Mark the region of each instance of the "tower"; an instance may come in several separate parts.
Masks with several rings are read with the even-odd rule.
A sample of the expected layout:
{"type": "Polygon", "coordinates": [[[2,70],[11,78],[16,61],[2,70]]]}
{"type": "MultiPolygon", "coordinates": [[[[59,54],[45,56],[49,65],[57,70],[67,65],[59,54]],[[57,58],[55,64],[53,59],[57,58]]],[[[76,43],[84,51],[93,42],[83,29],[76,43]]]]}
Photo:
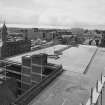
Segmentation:
{"type": "Polygon", "coordinates": [[[28,39],[28,30],[26,29],[23,31],[25,32],[25,36],[23,37],[25,37],[25,41],[29,40],[28,39]]]}
{"type": "Polygon", "coordinates": [[[7,28],[5,24],[5,21],[2,27],[2,35],[1,39],[2,37],[2,42],[6,42],[7,41],[7,37],[8,33],[7,32],[7,28]]]}

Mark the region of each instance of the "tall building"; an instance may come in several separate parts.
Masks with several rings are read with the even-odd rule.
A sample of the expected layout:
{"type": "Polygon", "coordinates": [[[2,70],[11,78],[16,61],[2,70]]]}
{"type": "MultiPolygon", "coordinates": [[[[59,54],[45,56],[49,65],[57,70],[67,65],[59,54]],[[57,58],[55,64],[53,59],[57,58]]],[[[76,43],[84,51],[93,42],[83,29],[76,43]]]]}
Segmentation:
{"type": "Polygon", "coordinates": [[[19,39],[17,39],[9,38],[9,34],[6,26],[4,22],[2,29],[0,30],[2,31],[1,40],[2,41],[1,44],[2,42],[0,50],[1,52],[0,53],[0,57],[1,59],[12,56],[23,53],[27,52],[31,50],[31,42],[32,41],[28,40],[27,36],[27,32],[25,30],[26,33],[24,37],[25,38],[19,39]]]}
{"type": "Polygon", "coordinates": [[[7,28],[4,22],[1,32],[2,32],[1,39],[2,37],[2,42],[6,42],[7,40],[7,34],[8,36],[7,30],[7,28]]]}

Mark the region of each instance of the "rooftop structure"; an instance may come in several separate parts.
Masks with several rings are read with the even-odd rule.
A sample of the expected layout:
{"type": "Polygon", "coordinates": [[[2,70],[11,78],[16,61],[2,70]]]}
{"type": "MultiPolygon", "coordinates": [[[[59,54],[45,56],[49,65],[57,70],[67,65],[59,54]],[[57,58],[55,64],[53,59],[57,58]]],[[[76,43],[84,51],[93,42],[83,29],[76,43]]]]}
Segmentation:
{"type": "Polygon", "coordinates": [[[23,105],[23,104],[27,105],[33,98],[37,96],[42,89],[46,87],[45,86],[55,78],[56,78],[56,76],[60,74],[63,70],[61,65],[57,65],[53,64],[47,62],[47,54],[44,54],[40,53],[42,54],[38,54],[26,55],[22,56],[22,62],[21,64],[14,62],[3,60],[1,60],[0,64],[0,68],[5,71],[4,72],[3,75],[4,75],[4,79],[7,81],[8,78],[14,78],[16,80],[17,86],[16,90],[17,94],[16,95],[18,96],[16,100],[12,102],[13,104],[18,105],[23,105]],[[22,101],[26,99],[25,103],[22,101]]]}

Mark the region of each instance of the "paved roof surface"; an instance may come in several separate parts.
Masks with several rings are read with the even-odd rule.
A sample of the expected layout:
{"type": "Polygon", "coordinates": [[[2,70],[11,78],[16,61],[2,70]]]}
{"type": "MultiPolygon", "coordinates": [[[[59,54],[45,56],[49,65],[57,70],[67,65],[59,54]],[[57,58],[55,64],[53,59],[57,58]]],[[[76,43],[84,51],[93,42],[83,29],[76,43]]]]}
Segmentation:
{"type": "MultiPolygon", "coordinates": [[[[97,52],[91,64],[88,69],[87,73],[85,74],[80,73],[78,72],[74,72],[68,69],[66,70],[55,80],[45,89],[36,97],[38,98],[33,99],[30,105],[80,105],[80,103],[84,103],[84,105],[86,104],[90,96],[90,92],[91,88],[97,87],[96,86],[96,81],[101,79],[101,73],[105,72],[104,71],[105,59],[105,49],[103,48],[98,48],[97,52]]],[[[82,57],[83,55],[83,53],[79,53],[79,49],[78,52],[72,53],[74,54],[76,58],[75,57],[74,61],[77,57],[77,54],[79,54],[78,56],[80,56],[78,60],[86,65],[88,65],[89,62],[87,61],[81,60],[81,58],[84,59],[89,58],[91,54],[91,52],[92,51],[93,53],[93,48],[95,51],[95,47],[91,47],[87,46],[87,48],[83,46],[79,46],[83,48],[83,51],[86,50],[85,55],[87,57],[82,57]],[[90,52],[90,48],[91,50],[90,52]],[[89,52],[90,54],[88,54],[89,52]]],[[[81,68],[81,66],[79,67],[78,65],[74,65],[76,70],[75,71],[81,68]]],[[[71,60],[73,60],[74,59],[70,59],[70,63],[72,64],[71,60]]],[[[84,68],[85,70],[85,67],[84,68]]]]}
{"type": "MultiPolygon", "coordinates": [[[[56,59],[48,59],[48,62],[58,64],[62,64],[64,69],[64,72],[58,77],[49,85],[34,99],[32,101],[30,104],[31,105],[80,105],[80,103],[82,103],[86,104],[89,98],[90,94],[90,90],[96,86],[96,82],[98,78],[99,81],[101,77],[101,73],[105,74],[104,73],[105,57],[105,49],[103,48],[98,48],[94,46],[90,46],[80,45],[77,47],[72,47],[62,52],[62,55],[60,55],[60,58],[55,60],[56,59]],[[92,57],[96,50],[97,49],[98,49],[89,67],[88,66],[88,70],[85,75],[83,73],[90,61],[92,57]]],[[[56,50],[61,49],[68,46],[60,45],[56,45],[58,46],[47,48],[45,49],[32,52],[33,53],[23,54],[26,55],[33,54],[42,52],[50,54],[53,54],[55,49],[56,50]]],[[[21,62],[21,57],[24,55],[21,55],[14,57],[6,59],[9,60],[14,61],[21,62]]]]}

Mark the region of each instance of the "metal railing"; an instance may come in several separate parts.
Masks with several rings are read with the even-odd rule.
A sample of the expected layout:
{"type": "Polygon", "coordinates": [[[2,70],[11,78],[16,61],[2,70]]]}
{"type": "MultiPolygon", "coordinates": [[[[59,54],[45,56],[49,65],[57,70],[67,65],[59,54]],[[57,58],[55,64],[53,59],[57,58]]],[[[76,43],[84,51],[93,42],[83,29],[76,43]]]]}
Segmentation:
{"type": "Polygon", "coordinates": [[[49,76],[42,80],[39,84],[32,87],[18,98],[19,99],[15,99],[17,100],[10,105],[27,105],[31,102],[29,101],[32,101],[44,88],[55,78],[63,71],[62,66],[58,69],[53,71],[49,76]]]}
{"type": "Polygon", "coordinates": [[[85,74],[87,73],[90,66],[98,50],[98,48],[97,48],[91,58],[90,61],[86,67],[85,71],[82,73],[85,74]]]}

